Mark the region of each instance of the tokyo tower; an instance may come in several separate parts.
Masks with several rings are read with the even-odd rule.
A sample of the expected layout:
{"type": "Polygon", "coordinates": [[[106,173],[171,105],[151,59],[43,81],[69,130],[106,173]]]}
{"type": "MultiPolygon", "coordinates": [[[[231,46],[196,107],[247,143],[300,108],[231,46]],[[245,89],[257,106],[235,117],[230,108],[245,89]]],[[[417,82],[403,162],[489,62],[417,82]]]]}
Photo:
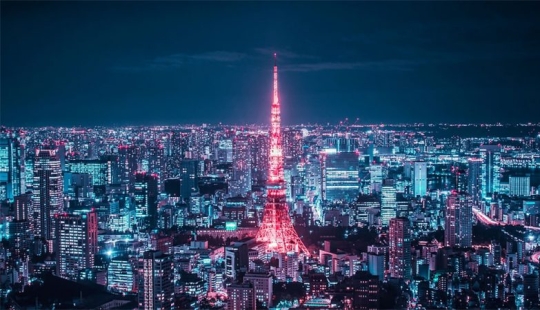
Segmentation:
{"type": "Polygon", "coordinates": [[[274,54],[273,91],[273,100],[271,108],[271,125],[269,135],[270,142],[269,163],[269,169],[267,185],[267,200],[264,208],[262,222],[256,237],[257,242],[261,243],[267,252],[282,253],[294,252],[309,255],[309,252],[299,237],[292,224],[286,199],[285,188],[283,162],[283,155],[281,131],[281,126],[280,105],[278,93],[278,79],[276,54],[274,54]]]}

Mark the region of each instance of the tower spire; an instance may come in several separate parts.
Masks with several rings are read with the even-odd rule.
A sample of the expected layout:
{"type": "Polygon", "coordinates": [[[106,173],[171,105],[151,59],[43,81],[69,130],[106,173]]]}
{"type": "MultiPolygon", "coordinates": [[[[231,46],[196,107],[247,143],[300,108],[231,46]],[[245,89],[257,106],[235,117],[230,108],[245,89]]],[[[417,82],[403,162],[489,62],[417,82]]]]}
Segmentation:
{"type": "Polygon", "coordinates": [[[278,84],[277,56],[274,52],[273,91],[273,100],[271,106],[271,124],[269,132],[270,147],[269,162],[269,175],[267,183],[267,201],[263,213],[263,219],[262,224],[257,234],[256,240],[262,243],[268,252],[285,253],[294,252],[309,255],[308,251],[296,232],[292,224],[286,199],[284,177],[281,129],[280,102],[279,103],[278,84]]]}

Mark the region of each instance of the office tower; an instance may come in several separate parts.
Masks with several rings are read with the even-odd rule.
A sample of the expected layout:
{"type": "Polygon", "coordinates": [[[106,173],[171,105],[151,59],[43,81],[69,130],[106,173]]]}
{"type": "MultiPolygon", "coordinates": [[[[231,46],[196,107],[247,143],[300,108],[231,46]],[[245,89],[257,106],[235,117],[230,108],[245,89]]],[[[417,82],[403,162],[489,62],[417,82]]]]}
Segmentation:
{"type": "Polygon", "coordinates": [[[112,171],[111,162],[104,160],[96,159],[91,160],[72,160],[68,162],[67,167],[67,171],[74,173],[83,174],[87,174],[91,175],[92,185],[97,186],[112,184],[112,171]]]}
{"type": "Polygon", "coordinates": [[[509,192],[510,196],[522,196],[526,197],[530,196],[530,176],[510,176],[509,179],[509,192]]]}
{"type": "Polygon", "coordinates": [[[379,309],[379,293],[380,281],[378,277],[370,274],[364,271],[359,271],[352,277],[354,290],[353,301],[353,309],[363,310],[379,309]]]}
{"type": "Polygon", "coordinates": [[[199,179],[199,167],[200,161],[196,160],[191,160],[182,160],[181,163],[180,179],[181,181],[181,196],[185,201],[189,201],[191,194],[198,191],[198,185],[197,183],[199,179]]]}
{"type": "Polygon", "coordinates": [[[140,150],[139,148],[133,145],[130,146],[126,145],[120,145],[118,148],[118,155],[119,159],[118,164],[118,170],[120,177],[120,182],[125,190],[131,189],[133,185],[135,173],[139,170],[140,150]]]}
{"type": "Polygon", "coordinates": [[[447,198],[446,205],[445,232],[445,246],[454,247],[454,246],[465,247],[472,247],[472,223],[473,219],[472,206],[472,199],[465,193],[454,192],[447,198]]]}
{"type": "Polygon", "coordinates": [[[232,197],[239,196],[237,195],[244,196],[251,190],[252,182],[252,178],[251,174],[252,170],[251,150],[249,142],[250,142],[249,136],[245,135],[237,135],[233,141],[233,172],[231,180],[229,184],[229,192],[232,197]]]}
{"type": "Polygon", "coordinates": [[[8,200],[13,201],[14,197],[19,195],[24,192],[23,186],[24,182],[24,167],[22,164],[23,150],[19,142],[7,132],[0,132],[0,200],[8,199],[8,200]]]}
{"type": "Polygon", "coordinates": [[[530,274],[523,275],[523,293],[524,305],[523,305],[525,309],[533,309],[538,307],[539,299],[538,293],[539,291],[539,279],[538,270],[530,274]]]}
{"type": "Polygon", "coordinates": [[[413,183],[414,195],[424,197],[427,193],[427,164],[426,162],[422,162],[416,161],[418,162],[414,162],[414,176],[413,183]]]}
{"type": "Polygon", "coordinates": [[[225,275],[229,278],[236,280],[240,271],[246,271],[249,264],[248,253],[248,248],[246,244],[237,243],[230,246],[225,247],[225,275]]]}
{"type": "Polygon", "coordinates": [[[481,190],[482,198],[490,197],[494,193],[499,192],[500,180],[500,172],[501,166],[500,162],[501,154],[501,147],[497,145],[484,145],[480,147],[480,157],[482,160],[482,185],[481,190]]]}
{"type": "Polygon", "coordinates": [[[135,175],[135,179],[133,192],[134,196],[136,213],[138,228],[141,229],[151,229],[155,228],[157,224],[158,184],[158,179],[157,175],[144,172],[137,172],[135,175]]]}
{"type": "Polygon", "coordinates": [[[241,284],[232,284],[227,287],[227,293],[228,299],[227,306],[227,310],[243,310],[256,309],[256,301],[254,285],[250,282],[246,282],[241,284]]]}
{"type": "Polygon", "coordinates": [[[397,207],[396,198],[396,190],[392,183],[386,183],[382,186],[381,195],[381,221],[383,226],[388,226],[389,220],[396,217],[396,211],[397,207]]]}
{"type": "Polygon", "coordinates": [[[411,260],[411,246],[410,223],[407,218],[395,218],[390,220],[389,233],[389,268],[391,277],[396,278],[410,279],[412,275],[411,260]]]}
{"type": "Polygon", "coordinates": [[[146,310],[157,309],[165,309],[169,310],[174,308],[174,294],[173,271],[173,263],[172,256],[166,255],[159,251],[147,251],[143,253],[142,276],[142,284],[139,288],[139,300],[143,303],[138,307],[146,310]]]}
{"type": "Polygon", "coordinates": [[[158,178],[158,184],[162,184],[162,171],[164,167],[164,150],[163,145],[159,144],[159,142],[151,141],[154,143],[147,149],[148,165],[148,172],[151,174],[156,174],[158,178]]]}
{"type": "Polygon", "coordinates": [[[33,151],[29,151],[26,155],[24,161],[24,183],[23,190],[24,192],[31,191],[33,190],[34,170],[35,154],[33,151]]]}
{"type": "Polygon", "coordinates": [[[452,173],[454,177],[454,187],[456,191],[461,192],[468,192],[468,176],[466,170],[462,169],[459,168],[454,166],[453,168],[452,166],[452,173]]]}
{"type": "Polygon", "coordinates": [[[377,276],[382,281],[384,277],[384,273],[386,269],[388,252],[388,246],[381,246],[373,245],[368,247],[368,270],[371,275],[377,276]]]}
{"type": "Polygon", "coordinates": [[[269,167],[267,185],[267,200],[263,212],[262,224],[256,236],[256,240],[261,243],[263,248],[268,252],[286,253],[293,252],[302,252],[308,256],[309,252],[299,237],[292,224],[286,199],[283,165],[284,167],[281,133],[281,115],[278,91],[278,81],[277,64],[274,64],[273,101],[271,107],[270,148],[269,157],[269,167]]]}
{"type": "Polygon", "coordinates": [[[255,272],[245,273],[244,280],[246,282],[252,282],[255,292],[255,296],[257,300],[261,303],[263,307],[272,307],[273,285],[273,281],[272,274],[267,272],[263,272],[257,273],[255,272]]]}
{"type": "Polygon", "coordinates": [[[337,200],[354,201],[358,196],[359,192],[358,155],[356,152],[348,152],[336,153],[332,151],[323,152],[322,161],[322,170],[323,176],[322,183],[322,196],[323,200],[332,201],[337,200]]]}
{"type": "Polygon", "coordinates": [[[303,138],[302,131],[297,129],[287,128],[283,128],[283,156],[286,158],[290,158],[299,159],[303,152],[303,138]]]}
{"type": "Polygon", "coordinates": [[[57,255],[56,274],[60,277],[75,281],[79,278],[79,272],[85,269],[94,267],[94,257],[97,253],[97,214],[94,210],[83,215],[61,214],[55,215],[56,233],[55,251],[57,255]]]}
{"type": "Polygon", "coordinates": [[[252,178],[254,183],[258,184],[263,185],[267,178],[268,173],[269,143],[269,137],[264,134],[260,134],[252,137],[252,141],[250,143],[251,148],[252,170],[252,178]]]}
{"type": "Polygon", "coordinates": [[[468,192],[472,199],[473,205],[478,205],[481,197],[482,179],[482,159],[478,158],[468,158],[468,169],[467,173],[468,179],[468,192]]]}
{"type": "Polygon", "coordinates": [[[125,257],[116,257],[112,258],[108,266],[107,273],[107,289],[112,292],[125,294],[126,293],[131,293],[135,292],[135,284],[136,282],[134,269],[132,263],[127,256],[125,257]]]}
{"type": "Polygon", "coordinates": [[[62,172],[60,166],[60,161],[56,155],[56,151],[52,149],[40,149],[36,151],[36,158],[34,164],[34,169],[33,192],[32,196],[33,202],[33,209],[32,213],[33,225],[36,235],[47,240],[51,240],[54,236],[54,231],[52,219],[55,214],[61,212],[63,205],[62,195],[63,183],[62,172]]]}
{"type": "Polygon", "coordinates": [[[29,220],[29,217],[31,213],[32,205],[32,195],[29,193],[25,193],[27,194],[22,194],[15,197],[15,220],[18,221],[25,221],[29,220]]]}
{"type": "Polygon", "coordinates": [[[326,138],[324,142],[324,147],[334,149],[338,152],[354,152],[359,146],[357,139],[350,138],[350,134],[346,133],[345,135],[341,134],[335,134],[331,137],[326,138]]]}
{"type": "Polygon", "coordinates": [[[218,147],[216,149],[216,155],[217,163],[219,164],[232,163],[233,161],[233,143],[231,139],[224,139],[219,141],[218,147]]]}
{"type": "Polygon", "coordinates": [[[64,172],[64,193],[73,198],[77,199],[92,198],[93,196],[92,175],[85,173],[72,173],[64,172]]]}

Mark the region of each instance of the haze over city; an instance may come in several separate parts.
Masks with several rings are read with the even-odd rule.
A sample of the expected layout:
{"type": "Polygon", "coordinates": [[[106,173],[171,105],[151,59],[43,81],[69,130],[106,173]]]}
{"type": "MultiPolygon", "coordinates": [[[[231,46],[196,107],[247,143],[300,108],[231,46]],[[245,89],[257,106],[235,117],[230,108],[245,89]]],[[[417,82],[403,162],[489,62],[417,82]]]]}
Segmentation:
{"type": "Polygon", "coordinates": [[[537,87],[540,83],[540,27],[537,21],[539,2],[383,2],[158,2],[58,2],[2,1],[1,109],[0,124],[9,126],[150,125],[193,123],[268,123],[267,104],[271,97],[271,77],[272,53],[277,52],[281,71],[280,84],[284,124],[323,123],[359,118],[361,123],[424,122],[427,118],[434,122],[507,122],[538,121],[537,108],[540,104],[537,87]]]}

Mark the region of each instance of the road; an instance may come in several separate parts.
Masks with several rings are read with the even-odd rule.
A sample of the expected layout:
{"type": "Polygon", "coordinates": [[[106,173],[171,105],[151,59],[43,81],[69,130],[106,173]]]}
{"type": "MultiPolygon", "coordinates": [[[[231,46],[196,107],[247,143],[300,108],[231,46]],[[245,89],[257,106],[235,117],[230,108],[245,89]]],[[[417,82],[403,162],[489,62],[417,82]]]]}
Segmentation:
{"type": "MultiPolygon", "coordinates": [[[[496,221],[490,218],[484,214],[479,210],[473,207],[473,211],[479,221],[486,225],[490,225],[507,226],[507,224],[502,222],[496,221]]],[[[536,263],[540,263],[540,251],[536,252],[534,252],[531,256],[531,261],[535,262],[536,263]]],[[[540,231],[540,227],[528,226],[523,226],[527,229],[538,231],[540,231]]]]}
{"type": "MultiPolygon", "coordinates": [[[[506,225],[508,224],[498,221],[496,221],[490,218],[483,213],[479,210],[475,208],[473,208],[473,212],[476,216],[478,220],[484,224],[489,225],[507,226],[506,225]]],[[[525,225],[524,227],[527,229],[531,230],[540,231],[540,227],[530,226],[525,225]]]]}

